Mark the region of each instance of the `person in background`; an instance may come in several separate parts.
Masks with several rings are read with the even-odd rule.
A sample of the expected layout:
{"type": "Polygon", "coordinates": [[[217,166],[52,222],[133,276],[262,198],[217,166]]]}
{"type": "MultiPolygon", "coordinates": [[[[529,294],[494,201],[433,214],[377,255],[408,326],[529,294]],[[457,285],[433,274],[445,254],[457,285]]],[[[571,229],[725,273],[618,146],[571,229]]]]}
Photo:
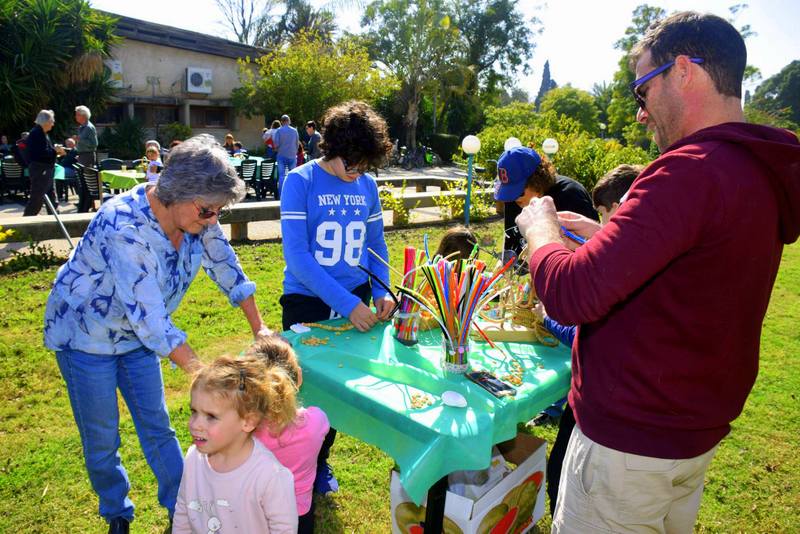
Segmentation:
{"type": "Polygon", "coordinates": [[[572,354],[572,383],[569,399],[576,421],[564,459],[553,529],[556,534],[578,532],[693,532],[703,492],[705,473],[719,445],[742,410],[758,373],[762,326],[785,245],[795,242],[800,234],[800,143],[792,131],[746,123],[742,108],[742,83],[747,61],[745,42],[736,27],[719,16],[681,11],[651,25],[628,55],[635,75],[630,87],[639,109],[636,117],[651,133],[662,155],[645,168],[634,182],[621,206],[603,227],[576,215],[561,217],[550,198],[533,199],[516,221],[529,242],[531,280],[550,317],[564,324],[579,324],[572,354]],[[574,251],[563,242],[560,226],[590,239],[574,251]]]}
{"type": "Polygon", "coordinates": [[[44,344],[55,353],[80,435],[86,468],[93,488],[99,497],[99,513],[109,524],[109,534],[128,534],[135,510],[129,495],[130,482],[120,457],[118,389],[131,414],[142,451],[157,480],[159,503],[173,516],[183,463],[180,446],[170,425],[161,370],[161,358],[167,357],[189,374],[201,365],[185,334],[174,322],[171,314],[177,309],[201,266],[227,298],[228,303],[242,310],[254,337],[273,335],[263,322],[254,297],[256,286],[245,274],[217,219],[225,207],[242,199],[246,189],[221,146],[209,135],[198,135],[180,144],[171,152],[158,182],[142,184],[103,203],[67,262],[59,270],[46,304],[44,323],[44,344]]]}
{"type": "Polygon", "coordinates": [[[300,140],[298,143],[297,156],[297,166],[303,165],[305,163],[306,159],[303,144],[300,140]]]}
{"type": "Polygon", "coordinates": [[[159,151],[156,147],[151,145],[146,149],[145,158],[146,158],[145,165],[145,172],[147,181],[151,183],[157,181],[164,165],[160,159],[159,151]]]}
{"type": "Polygon", "coordinates": [[[321,157],[321,151],[319,147],[322,138],[320,133],[317,130],[316,122],[312,120],[306,123],[306,132],[308,136],[307,147],[307,159],[312,160],[321,157]]]}
{"type": "Polygon", "coordinates": [[[467,228],[461,225],[457,225],[447,230],[441,239],[437,250],[434,256],[450,257],[447,259],[450,261],[461,259],[465,260],[469,258],[475,246],[478,242],[477,237],[467,228]],[[458,254],[450,256],[453,252],[458,254]]]}
{"type": "Polygon", "coordinates": [[[29,132],[25,131],[21,133],[20,139],[17,140],[11,148],[11,154],[16,162],[23,168],[27,168],[28,164],[26,157],[29,132]]]}
{"type": "Polygon", "coordinates": [[[12,145],[10,144],[6,135],[2,135],[0,138],[0,155],[5,156],[9,155],[11,153],[11,149],[12,145]]]}
{"type": "Polygon", "coordinates": [[[278,167],[278,190],[282,193],[282,189],[283,181],[287,173],[297,166],[297,156],[299,137],[297,130],[290,125],[290,119],[288,115],[281,116],[281,126],[273,133],[272,137],[277,155],[276,163],[278,167]]]}
{"type": "Polygon", "coordinates": [[[76,142],[72,137],[67,137],[64,142],[63,153],[57,160],[58,164],[63,168],[64,176],[64,181],[59,180],[55,181],[56,185],[56,191],[58,198],[66,202],[68,199],[68,193],[70,188],[75,192],[80,186],[76,172],[73,164],[77,162],[77,152],[75,148],[76,142]]]}
{"type": "Polygon", "coordinates": [[[77,161],[85,166],[95,167],[97,163],[96,156],[96,152],[98,144],[98,139],[96,129],[90,120],[91,116],[91,112],[88,107],[80,105],[75,108],[75,121],[79,124],[76,148],[77,152],[77,161]]]}
{"type": "Polygon", "coordinates": [[[228,153],[231,157],[235,151],[235,141],[233,135],[229,132],[225,137],[223,147],[228,153]]]}
{"type": "Polygon", "coordinates": [[[265,158],[274,158],[276,154],[275,155],[273,136],[276,131],[280,128],[280,123],[278,120],[274,120],[271,125],[270,129],[266,129],[262,135],[262,139],[265,145],[265,158]]]}
{"type": "Polygon", "coordinates": [[[176,505],[172,534],[244,533],[296,534],[298,520],[293,475],[253,434],[260,423],[272,428],[285,428],[296,416],[295,385],[286,372],[278,367],[267,367],[261,359],[250,357],[236,358],[221,357],[199,371],[192,381],[189,426],[192,442],[187,452],[176,505]]]}
{"type": "MultiPolygon", "coordinates": [[[[53,127],[55,123],[53,110],[41,110],[35,120],[36,125],[32,129],[27,139],[27,146],[26,150],[30,180],[30,192],[29,199],[22,216],[37,216],[44,202],[44,194],[48,195],[54,207],[57,205],[54,189],[54,171],[57,153],[56,149],[49,137],[48,133],[53,127]]],[[[51,213],[50,207],[47,205],[47,212],[51,213]]]]}
{"type": "Polygon", "coordinates": [[[529,147],[519,146],[503,153],[498,161],[498,176],[495,188],[495,200],[505,202],[504,225],[506,234],[504,250],[510,250],[518,255],[522,249],[522,236],[516,227],[515,219],[532,198],[547,196],[552,198],[558,211],[571,211],[597,221],[598,217],[589,194],[580,183],[569,177],[558,175],[554,166],[546,155],[541,155],[529,147]]]}
{"type": "Polygon", "coordinates": [[[247,150],[243,148],[243,146],[241,142],[236,141],[235,143],[234,141],[234,149],[233,156],[243,157],[247,156],[247,150]]]}
{"type": "MultiPolygon", "coordinates": [[[[317,468],[317,458],[330,427],[327,415],[319,407],[311,406],[305,408],[297,406],[293,419],[284,421],[266,420],[255,430],[254,437],[274,454],[280,463],[290,469],[293,474],[298,517],[298,534],[312,534],[314,530],[314,514],[313,489],[317,468]]],[[[287,373],[297,390],[302,386],[302,371],[295,353],[289,344],[274,336],[258,340],[247,350],[247,355],[262,360],[268,368],[280,369],[287,373]]],[[[295,403],[295,390],[286,394],[295,403]]]]}

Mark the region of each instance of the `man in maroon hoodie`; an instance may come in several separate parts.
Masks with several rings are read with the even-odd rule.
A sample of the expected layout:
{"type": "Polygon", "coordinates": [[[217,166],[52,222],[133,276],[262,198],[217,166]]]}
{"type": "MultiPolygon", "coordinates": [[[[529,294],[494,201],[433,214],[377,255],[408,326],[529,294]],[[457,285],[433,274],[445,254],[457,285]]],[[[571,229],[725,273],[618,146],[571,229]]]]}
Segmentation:
{"type": "Polygon", "coordinates": [[[580,324],[573,350],[573,382],[569,399],[577,422],[565,457],[553,532],[692,532],[702,494],[704,474],[719,443],[741,411],[757,375],[760,332],[784,245],[795,241],[800,233],[800,142],[788,131],[744,123],[741,102],[741,84],[747,56],[744,43],[736,29],[720,17],[678,12],[651,28],[632,52],[631,64],[638,79],[631,85],[640,107],[637,117],[652,132],[662,155],[640,174],[618,212],[588,242],[573,253],[562,244],[559,223],[580,231],[573,218],[557,215],[550,198],[534,199],[517,220],[531,247],[530,268],[535,287],[550,316],[563,324],[580,324]]]}

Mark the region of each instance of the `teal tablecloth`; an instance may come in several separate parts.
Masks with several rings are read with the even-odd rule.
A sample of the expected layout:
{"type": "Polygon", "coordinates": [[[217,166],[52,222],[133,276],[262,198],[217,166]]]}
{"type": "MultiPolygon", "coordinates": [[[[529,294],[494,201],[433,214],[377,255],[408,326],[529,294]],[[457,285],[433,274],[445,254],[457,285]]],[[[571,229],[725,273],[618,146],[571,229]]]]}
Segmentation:
{"type": "MultiPolygon", "coordinates": [[[[385,323],[364,334],[354,330],[337,334],[317,328],[306,334],[285,333],[300,357],[304,379],[301,392],[304,404],[319,406],[325,410],[333,427],[380,448],[394,459],[400,467],[400,479],[409,496],[418,504],[424,499],[429,488],[442,477],[454,471],[482,469],[489,466],[492,445],[515,437],[517,423],[526,421],[567,393],[570,381],[570,350],[562,346],[553,348],[531,343],[498,343],[505,353],[516,357],[525,369],[516,397],[499,399],[461,376],[445,377],[440,367],[441,335],[439,331],[422,332],[419,345],[407,347],[393,340],[391,326],[385,323]],[[447,390],[457,391],[466,398],[468,407],[458,408],[443,405],[440,394],[447,390]],[[411,408],[411,396],[417,392],[433,397],[433,404],[423,409],[411,408]],[[311,336],[329,339],[328,345],[311,346],[303,344],[302,340],[311,336]]],[[[490,369],[499,377],[509,372],[511,360],[484,342],[472,342],[471,359],[472,367],[490,369]]]]}

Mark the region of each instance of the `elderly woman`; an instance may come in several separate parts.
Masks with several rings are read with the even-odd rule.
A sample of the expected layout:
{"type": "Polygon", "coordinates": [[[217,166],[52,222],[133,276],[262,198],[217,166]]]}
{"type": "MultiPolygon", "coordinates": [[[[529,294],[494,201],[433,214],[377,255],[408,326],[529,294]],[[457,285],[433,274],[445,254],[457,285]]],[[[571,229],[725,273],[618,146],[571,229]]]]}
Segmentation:
{"type": "Polygon", "coordinates": [[[44,202],[44,195],[48,195],[55,206],[54,181],[54,172],[57,154],[56,149],[49,137],[48,133],[53,127],[55,123],[53,110],[41,110],[38,115],[27,139],[27,146],[26,153],[31,186],[30,190],[29,199],[22,216],[33,216],[38,215],[44,202]]]}
{"type": "Polygon", "coordinates": [[[187,372],[200,365],[184,333],[172,322],[171,313],[177,308],[201,265],[233,305],[241,308],[255,336],[272,335],[262,321],[254,299],[255,285],[245,276],[217,221],[223,209],[244,197],[245,187],[222,149],[210,136],[202,135],[183,142],[172,150],[157,184],[143,184],[103,204],[67,263],[59,270],[45,312],[45,346],[55,351],[82,441],[85,462],[93,488],[99,496],[99,512],[110,524],[110,532],[127,532],[135,509],[128,496],[129,481],[119,455],[117,388],[128,405],[144,454],[159,483],[158,500],[173,516],[183,465],[181,450],[169,421],[159,358],[167,356],[187,372]]]}

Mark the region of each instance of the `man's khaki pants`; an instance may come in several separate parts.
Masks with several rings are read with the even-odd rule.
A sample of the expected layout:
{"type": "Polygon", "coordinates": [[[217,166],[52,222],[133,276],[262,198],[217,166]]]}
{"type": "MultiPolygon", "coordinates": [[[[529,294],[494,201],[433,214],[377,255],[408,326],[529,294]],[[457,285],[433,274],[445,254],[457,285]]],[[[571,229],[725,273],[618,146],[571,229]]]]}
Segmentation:
{"type": "Polygon", "coordinates": [[[704,474],[716,451],[717,446],[696,458],[677,460],[661,459],[620,452],[596,443],[587,437],[575,425],[564,459],[552,532],[557,534],[588,533],[692,533],[703,490],[704,474]]]}

